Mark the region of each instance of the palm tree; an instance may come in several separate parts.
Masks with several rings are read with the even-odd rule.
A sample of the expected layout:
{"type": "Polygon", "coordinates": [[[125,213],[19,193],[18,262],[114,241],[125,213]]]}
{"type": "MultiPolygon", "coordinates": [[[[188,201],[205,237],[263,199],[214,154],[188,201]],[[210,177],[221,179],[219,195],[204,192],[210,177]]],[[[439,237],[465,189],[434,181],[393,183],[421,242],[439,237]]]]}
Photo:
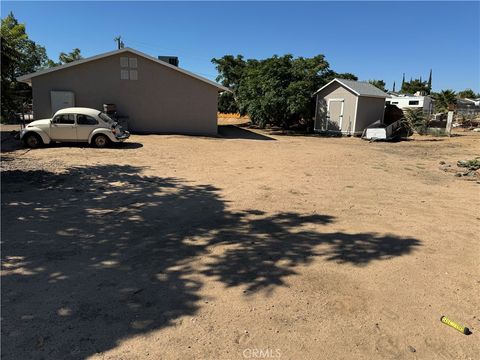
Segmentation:
{"type": "Polygon", "coordinates": [[[401,119],[404,126],[408,131],[409,135],[415,132],[421,135],[423,135],[426,133],[428,125],[428,120],[424,114],[423,109],[419,108],[408,108],[404,110],[404,115],[402,119],[401,119]]]}
{"type": "Polygon", "coordinates": [[[73,52],[67,53],[61,52],[59,56],[60,63],[69,63],[78,60],[83,59],[82,55],[81,57],[80,49],[76,48],[71,51],[73,52]]]}
{"type": "Polygon", "coordinates": [[[437,93],[433,95],[433,97],[435,101],[435,108],[437,112],[447,112],[449,107],[449,105],[456,104],[457,100],[456,99],[456,95],[455,91],[451,90],[443,90],[439,93],[437,93]]]}

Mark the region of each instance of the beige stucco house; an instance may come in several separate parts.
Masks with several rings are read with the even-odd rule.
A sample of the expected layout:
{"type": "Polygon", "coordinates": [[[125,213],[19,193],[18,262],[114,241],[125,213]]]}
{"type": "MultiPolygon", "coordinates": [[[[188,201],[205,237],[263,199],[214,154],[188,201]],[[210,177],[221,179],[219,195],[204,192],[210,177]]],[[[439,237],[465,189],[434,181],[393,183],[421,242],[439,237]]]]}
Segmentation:
{"type": "Polygon", "coordinates": [[[339,79],[335,79],[330,82],[315,92],[316,100],[315,131],[322,132],[334,132],[349,135],[361,135],[364,129],[369,125],[379,120],[383,122],[385,104],[385,100],[389,95],[367,82],[339,79]]]}
{"type": "Polygon", "coordinates": [[[72,106],[92,108],[102,110],[104,104],[115,104],[118,114],[126,119],[129,130],[138,133],[162,133],[205,134],[210,135],[217,134],[217,109],[218,93],[228,89],[212,81],[143,53],[130,48],[124,48],[19,77],[18,81],[31,84],[33,94],[33,114],[35,119],[48,118],[58,109],[72,106]]]}

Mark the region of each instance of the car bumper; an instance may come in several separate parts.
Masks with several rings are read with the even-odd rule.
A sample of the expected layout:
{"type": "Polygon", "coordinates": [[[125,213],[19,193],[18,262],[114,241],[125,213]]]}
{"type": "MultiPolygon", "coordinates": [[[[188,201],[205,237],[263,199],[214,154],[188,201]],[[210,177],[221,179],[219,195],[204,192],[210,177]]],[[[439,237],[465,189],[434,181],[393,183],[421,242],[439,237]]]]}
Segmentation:
{"type": "Polygon", "coordinates": [[[125,131],[120,134],[116,135],[115,136],[116,139],[121,142],[122,141],[124,141],[130,137],[130,133],[127,131],[125,131]]]}

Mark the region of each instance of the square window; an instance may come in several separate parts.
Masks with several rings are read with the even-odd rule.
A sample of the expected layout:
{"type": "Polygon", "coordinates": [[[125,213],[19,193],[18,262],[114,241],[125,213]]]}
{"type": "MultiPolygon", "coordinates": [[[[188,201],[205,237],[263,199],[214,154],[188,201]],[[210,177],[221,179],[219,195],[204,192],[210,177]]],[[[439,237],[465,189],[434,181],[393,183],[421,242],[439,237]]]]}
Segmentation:
{"type": "Polygon", "coordinates": [[[129,65],[129,61],[128,57],[120,57],[120,66],[123,67],[128,67],[129,65]]]}
{"type": "Polygon", "coordinates": [[[130,70],[129,74],[130,78],[130,80],[138,80],[138,74],[137,70],[130,70]]]}
{"type": "Polygon", "coordinates": [[[129,71],[127,70],[123,70],[123,68],[120,72],[120,79],[123,80],[128,80],[129,78],[129,71]]]}
{"type": "Polygon", "coordinates": [[[137,68],[137,58],[129,58],[129,67],[132,68],[137,68]]]}

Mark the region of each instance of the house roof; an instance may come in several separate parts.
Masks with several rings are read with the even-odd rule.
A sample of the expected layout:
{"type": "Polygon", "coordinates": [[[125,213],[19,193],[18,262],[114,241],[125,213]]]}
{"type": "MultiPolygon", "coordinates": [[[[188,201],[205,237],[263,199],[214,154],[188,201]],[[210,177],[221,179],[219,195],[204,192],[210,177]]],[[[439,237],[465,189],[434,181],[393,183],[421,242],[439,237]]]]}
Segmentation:
{"type": "Polygon", "coordinates": [[[42,70],[18,77],[17,81],[30,84],[32,78],[53,72],[58,71],[96,60],[126,52],[130,52],[142,57],[179,72],[206,83],[215,87],[220,91],[232,91],[227,88],[215,82],[178,67],[165,62],[146,54],[131,48],[123,48],[117,50],[101,54],[87,58],[75,61],[65,64],[42,70]]]}
{"type": "Polygon", "coordinates": [[[390,97],[388,94],[367,82],[361,81],[356,81],[343,79],[339,79],[335,78],[324,86],[315,92],[314,95],[321,91],[333,83],[336,82],[342,85],[354,93],[359,96],[373,97],[386,98],[390,97]]]}

